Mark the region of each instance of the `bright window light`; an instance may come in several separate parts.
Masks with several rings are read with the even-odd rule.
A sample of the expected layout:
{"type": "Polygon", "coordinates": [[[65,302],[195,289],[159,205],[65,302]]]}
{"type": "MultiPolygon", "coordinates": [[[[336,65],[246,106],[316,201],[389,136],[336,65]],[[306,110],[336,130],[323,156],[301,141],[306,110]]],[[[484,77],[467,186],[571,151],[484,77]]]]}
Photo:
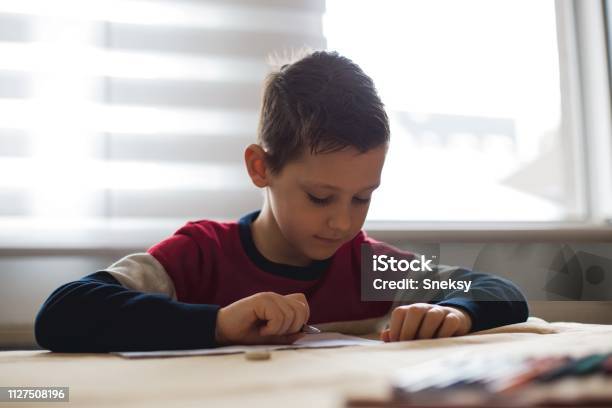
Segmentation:
{"type": "Polygon", "coordinates": [[[561,98],[555,5],[553,0],[472,0],[372,1],[328,0],[324,20],[324,32],[329,49],[336,50],[354,60],[372,77],[390,116],[392,140],[381,187],[374,195],[368,220],[445,221],[567,221],[580,219],[582,215],[576,208],[576,193],[570,181],[570,167],[563,164],[571,153],[561,128],[561,98]]]}

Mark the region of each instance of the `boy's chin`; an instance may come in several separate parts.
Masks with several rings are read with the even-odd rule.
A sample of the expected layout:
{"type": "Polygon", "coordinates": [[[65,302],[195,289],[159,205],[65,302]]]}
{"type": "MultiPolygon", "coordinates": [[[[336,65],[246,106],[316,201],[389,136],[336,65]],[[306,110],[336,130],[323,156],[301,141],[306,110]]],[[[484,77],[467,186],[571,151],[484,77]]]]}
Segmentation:
{"type": "Polygon", "coordinates": [[[319,261],[327,259],[333,256],[337,251],[340,245],[335,246],[331,246],[326,248],[311,248],[307,256],[314,261],[319,261]]]}

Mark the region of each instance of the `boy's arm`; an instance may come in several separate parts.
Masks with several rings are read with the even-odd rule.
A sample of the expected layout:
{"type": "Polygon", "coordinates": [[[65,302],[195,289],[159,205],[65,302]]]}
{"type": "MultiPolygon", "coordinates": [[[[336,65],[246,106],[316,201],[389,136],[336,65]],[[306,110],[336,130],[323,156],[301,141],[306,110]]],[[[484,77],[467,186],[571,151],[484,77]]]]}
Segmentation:
{"type": "Polygon", "coordinates": [[[40,345],[54,351],[85,351],[100,352],[115,351],[201,348],[214,346],[218,305],[188,303],[191,288],[201,287],[200,281],[207,282],[201,273],[200,262],[203,257],[200,248],[190,236],[179,232],[157,244],[146,253],[130,254],[104,269],[79,280],[65,284],[54,291],[40,309],[35,322],[35,337],[40,345]]]}
{"type": "Polygon", "coordinates": [[[156,293],[144,293],[124,287],[110,272],[99,271],[72,282],[66,283],[54,291],[45,302],[36,316],[35,327],[36,340],[40,346],[57,352],[100,352],[138,350],[181,349],[210,347],[215,345],[214,338],[218,305],[192,304],[175,301],[168,294],[156,293]]]}
{"type": "Polygon", "coordinates": [[[470,291],[466,294],[459,290],[445,292],[443,301],[435,302],[439,305],[455,307],[462,309],[468,313],[472,320],[472,326],[470,332],[478,331],[510,324],[525,322],[529,316],[528,304],[523,294],[516,284],[507,279],[485,273],[471,271],[470,269],[439,265],[438,269],[441,275],[451,276],[453,280],[467,280],[472,281],[470,291]]]}
{"type": "Polygon", "coordinates": [[[399,291],[391,310],[398,306],[410,303],[419,302],[434,303],[441,306],[448,306],[463,310],[470,316],[472,323],[470,332],[526,321],[529,315],[527,302],[521,291],[514,283],[507,279],[480,272],[475,272],[465,268],[442,265],[436,265],[428,277],[442,281],[449,279],[456,281],[471,281],[471,286],[467,293],[462,290],[419,290],[415,292],[406,290],[399,291]]]}
{"type": "MultiPolygon", "coordinates": [[[[163,265],[149,253],[137,253],[126,256],[104,270],[87,276],[77,281],[65,284],[52,293],[41,308],[36,318],[35,329],[36,340],[43,347],[56,351],[98,351],[178,349],[211,347],[215,345],[214,337],[219,306],[178,302],[174,284],[163,265]]],[[[179,258],[187,259],[194,250],[188,237],[180,236],[172,239],[179,258]]]]}

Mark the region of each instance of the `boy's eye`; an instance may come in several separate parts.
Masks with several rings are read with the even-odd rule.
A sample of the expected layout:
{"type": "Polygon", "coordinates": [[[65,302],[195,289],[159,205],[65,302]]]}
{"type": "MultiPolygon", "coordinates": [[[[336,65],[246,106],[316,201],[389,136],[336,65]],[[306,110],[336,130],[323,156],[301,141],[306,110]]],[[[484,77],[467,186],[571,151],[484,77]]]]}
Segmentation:
{"type": "Polygon", "coordinates": [[[330,202],[330,198],[319,198],[311,194],[307,193],[308,198],[314,203],[320,205],[324,205],[329,203],[330,202]]]}
{"type": "Polygon", "coordinates": [[[359,204],[365,204],[369,203],[371,198],[370,197],[366,198],[364,198],[354,197],[354,200],[359,204]]]}
{"type": "MultiPolygon", "coordinates": [[[[307,193],[309,200],[318,205],[325,205],[330,203],[331,201],[331,197],[321,198],[315,196],[311,194],[307,193]]],[[[370,197],[366,198],[364,198],[354,197],[353,200],[358,204],[366,204],[370,202],[370,197]]]]}

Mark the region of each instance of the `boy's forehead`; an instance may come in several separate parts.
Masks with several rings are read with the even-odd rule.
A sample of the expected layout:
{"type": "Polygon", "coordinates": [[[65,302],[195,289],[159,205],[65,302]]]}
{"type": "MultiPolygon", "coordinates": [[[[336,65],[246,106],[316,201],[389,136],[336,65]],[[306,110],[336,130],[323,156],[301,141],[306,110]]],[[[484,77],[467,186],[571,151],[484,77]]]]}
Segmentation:
{"type": "Polygon", "coordinates": [[[378,186],[386,152],[385,148],[378,148],[362,153],[353,148],[340,151],[320,154],[304,154],[301,159],[295,163],[296,176],[301,184],[332,189],[359,189],[374,188],[378,186]]]}
{"type": "Polygon", "coordinates": [[[353,147],[347,147],[341,150],[330,152],[313,154],[309,151],[302,154],[298,161],[304,165],[310,167],[314,166],[321,167],[319,166],[335,167],[366,166],[374,167],[382,165],[387,150],[385,145],[369,150],[365,152],[361,152],[353,147]]]}

